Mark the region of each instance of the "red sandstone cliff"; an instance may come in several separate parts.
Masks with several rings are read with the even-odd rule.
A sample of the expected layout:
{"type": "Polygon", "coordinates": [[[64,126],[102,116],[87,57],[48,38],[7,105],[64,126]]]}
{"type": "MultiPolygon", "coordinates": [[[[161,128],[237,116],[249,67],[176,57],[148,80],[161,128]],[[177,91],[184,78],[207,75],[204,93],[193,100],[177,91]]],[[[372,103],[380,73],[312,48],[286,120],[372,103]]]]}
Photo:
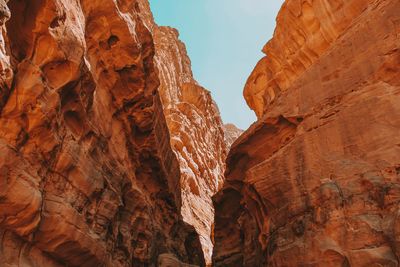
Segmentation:
{"type": "Polygon", "coordinates": [[[167,27],[156,27],[154,31],[156,50],[156,64],[159,70],[161,84],[159,90],[171,138],[171,145],[178,158],[180,169],[180,189],[182,193],[182,204],[181,211],[184,221],[194,226],[199,234],[207,264],[211,264],[211,257],[213,246],[210,238],[212,225],[214,221],[214,211],[211,198],[222,186],[226,155],[226,148],[222,123],[217,106],[212,99],[210,92],[199,86],[193,78],[190,63],[184,44],[178,40],[178,32],[174,29],[167,27]]]}
{"type": "Polygon", "coordinates": [[[287,0],[279,13],[274,38],[263,48],[267,56],[260,61],[248,80],[244,94],[250,106],[257,114],[259,120],[238,139],[228,156],[225,186],[214,198],[216,212],[214,237],[215,243],[213,258],[214,266],[398,266],[400,255],[400,223],[399,216],[400,182],[400,2],[396,0],[303,1],[287,0]]]}
{"type": "MultiPolygon", "coordinates": [[[[219,115],[207,92],[191,82],[178,88],[164,88],[158,93],[159,84],[164,85],[163,70],[158,71],[156,66],[161,66],[163,58],[155,55],[161,52],[154,47],[155,29],[147,1],[109,0],[91,1],[29,0],[9,0],[8,5],[2,0],[0,10],[2,33],[0,47],[0,253],[0,266],[153,266],[158,263],[161,267],[173,263],[177,266],[187,266],[179,261],[199,265],[205,264],[199,236],[195,229],[183,220],[192,223],[200,233],[204,244],[202,229],[209,230],[211,219],[207,217],[204,226],[198,227],[199,219],[187,220],[187,206],[197,195],[188,197],[190,185],[198,185],[198,194],[206,196],[205,215],[210,216],[210,196],[218,187],[224,152],[223,141],[208,149],[221,149],[221,156],[210,163],[196,162],[193,150],[185,160],[177,159],[178,144],[175,140],[177,134],[169,135],[174,112],[191,120],[191,108],[164,110],[167,92],[180,91],[182,100],[170,102],[184,106],[188,103],[206,105],[205,120],[216,132],[211,141],[224,139],[219,127],[219,115]],[[182,177],[182,163],[192,160],[199,165],[197,176],[182,177]]],[[[196,150],[210,140],[196,140],[196,150]]],[[[190,133],[185,147],[192,143],[190,133]]],[[[206,154],[201,160],[210,160],[206,154]]]]}

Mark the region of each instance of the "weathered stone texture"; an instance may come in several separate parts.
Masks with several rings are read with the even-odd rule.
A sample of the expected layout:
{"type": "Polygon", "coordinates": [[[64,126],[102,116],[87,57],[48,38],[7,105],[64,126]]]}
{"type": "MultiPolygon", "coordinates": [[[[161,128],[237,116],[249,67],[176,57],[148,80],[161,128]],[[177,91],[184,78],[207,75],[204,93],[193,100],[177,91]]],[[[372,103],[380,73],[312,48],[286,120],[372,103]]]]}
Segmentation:
{"type": "Polygon", "coordinates": [[[398,266],[400,254],[399,218],[400,182],[400,2],[396,0],[305,1],[287,0],[279,14],[274,38],[263,48],[266,55],[255,68],[245,88],[246,99],[257,114],[259,120],[236,141],[228,157],[225,186],[214,199],[216,212],[214,237],[215,241],[213,261],[216,266],[398,266]]]}
{"type": "Polygon", "coordinates": [[[230,148],[233,144],[243,132],[244,131],[238,128],[233,124],[229,123],[230,124],[226,124],[223,126],[224,130],[225,142],[228,148],[230,148]]]}
{"type": "Polygon", "coordinates": [[[156,266],[160,254],[173,254],[179,261],[199,265],[205,265],[199,237],[194,228],[183,221],[181,213],[182,194],[179,162],[171,147],[169,133],[158,91],[160,81],[154,59],[155,49],[152,32],[152,17],[147,2],[126,0],[74,1],[46,0],[11,0],[7,3],[3,0],[0,9],[0,19],[2,30],[0,46],[0,246],[0,266],[156,266]]]}
{"type": "Polygon", "coordinates": [[[181,211],[184,221],[194,226],[199,234],[207,263],[210,264],[213,247],[210,237],[212,225],[214,221],[214,211],[211,198],[218,190],[222,186],[226,155],[226,145],[224,139],[223,125],[216,105],[212,99],[210,92],[203,88],[194,80],[189,59],[184,45],[178,38],[178,32],[174,29],[167,27],[156,27],[154,32],[156,47],[156,61],[160,74],[161,84],[159,90],[171,138],[171,145],[178,158],[180,169],[180,186],[182,194],[182,207],[181,211]]]}

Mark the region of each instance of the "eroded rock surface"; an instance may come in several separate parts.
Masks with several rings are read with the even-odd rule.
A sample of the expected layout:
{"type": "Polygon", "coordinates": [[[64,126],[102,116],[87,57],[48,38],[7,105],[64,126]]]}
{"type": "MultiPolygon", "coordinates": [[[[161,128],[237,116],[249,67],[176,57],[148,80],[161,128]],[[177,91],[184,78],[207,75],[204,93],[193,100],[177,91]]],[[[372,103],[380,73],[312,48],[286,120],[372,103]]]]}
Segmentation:
{"type": "Polygon", "coordinates": [[[244,131],[238,128],[233,124],[229,123],[230,124],[224,124],[223,129],[224,127],[224,132],[225,142],[228,148],[230,148],[233,144],[243,132],[244,131]]]}
{"type": "Polygon", "coordinates": [[[258,121],[237,140],[228,157],[225,186],[214,198],[216,212],[214,238],[215,244],[213,259],[215,266],[398,266],[400,254],[400,223],[399,218],[400,182],[400,2],[396,0],[305,1],[287,0],[278,16],[277,27],[273,39],[263,48],[267,56],[260,61],[251,75],[245,89],[246,99],[258,116],[258,121]]]}
{"type": "Polygon", "coordinates": [[[158,260],[158,267],[198,267],[195,265],[186,264],[180,261],[172,254],[160,254],[158,260]]]}
{"type": "Polygon", "coordinates": [[[194,226],[199,234],[206,259],[206,263],[210,265],[213,246],[210,238],[212,225],[214,221],[214,211],[211,198],[222,186],[226,155],[226,146],[224,139],[223,125],[216,105],[212,99],[210,92],[200,86],[193,78],[190,62],[184,44],[178,40],[178,32],[174,29],[167,27],[156,27],[154,32],[156,47],[156,61],[160,74],[161,85],[159,90],[171,138],[171,145],[178,158],[180,169],[180,186],[182,194],[182,206],[181,211],[184,221],[194,226]]]}
{"type": "Polygon", "coordinates": [[[48,0],[1,0],[0,21],[2,29],[0,48],[0,233],[0,266],[156,266],[160,254],[171,254],[181,262],[203,266],[205,264],[199,236],[193,227],[183,221],[181,213],[187,206],[182,205],[181,172],[178,161],[171,147],[169,133],[158,91],[160,81],[154,58],[155,50],[151,15],[147,2],[126,0],[74,1],[48,0]]]}

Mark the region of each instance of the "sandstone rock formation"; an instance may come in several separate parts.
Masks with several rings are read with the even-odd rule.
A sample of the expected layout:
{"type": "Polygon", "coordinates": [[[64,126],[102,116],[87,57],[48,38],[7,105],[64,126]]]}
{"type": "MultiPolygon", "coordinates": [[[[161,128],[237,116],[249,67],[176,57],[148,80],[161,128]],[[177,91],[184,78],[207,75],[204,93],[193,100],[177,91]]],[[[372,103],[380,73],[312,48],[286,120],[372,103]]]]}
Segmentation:
{"type": "Polygon", "coordinates": [[[214,221],[214,211],[211,198],[222,185],[225,167],[226,151],[223,128],[218,109],[209,92],[197,84],[193,77],[190,62],[184,44],[178,40],[178,32],[174,29],[167,27],[156,27],[154,31],[156,50],[156,63],[160,73],[160,80],[161,84],[159,90],[165,113],[168,127],[171,135],[171,145],[178,158],[180,169],[180,184],[182,195],[182,206],[181,211],[184,221],[194,226],[200,236],[207,264],[211,264],[211,257],[213,246],[210,238],[212,225],[214,221]]]}
{"type": "Polygon", "coordinates": [[[287,0],[279,13],[274,38],[263,48],[266,55],[258,64],[247,82],[245,96],[251,108],[256,112],[258,119],[235,143],[228,156],[225,186],[214,198],[216,212],[214,237],[215,243],[213,258],[214,266],[398,266],[400,255],[400,182],[400,2],[396,0],[351,0],[347,1],[299,0],[287,0]]]}
{"type": "Polygon", "coordinates": [[[228,148],[230,148],[232,145],[238,138],[243,132],[244,131],[238,128],[233,124],[229,123],[230,124],[224,124],[223,129],[224,127],[224,132],[225,142],[228,148]]]}
{"type": "MultiPolygon", "coordinates": [[[[201,266],[205,264],[198,234],[193,227],[183,221],[181,211],[185,214],[188,188],[181,189],[182,170],[170,143],[170,138],[161,100],[157,90],[160,83],[154,57],[155,51],[150,14],[147,1],[126,0],[72,1],[50,0],[13,0],[7,1],[1,0],[0,13],[1,34],[0,54],[0,266],[154,266],[168,254],[177,261],[201,266]]],[[[200,89],[190,83],[182,97],[196,103],[204,103],[191,100],[200,89]]],[[[218,177],[204,182],[211,188],[198,184],[199,192],[216,190],[218,177]]],[[[208,97],[205,91],[199,93],[199,99],[208,97]]],[[[217,169],[218,159],[208,165],[217,169]]],[[[172,141],[176,152],[177,143],[172,141]]],[[[198,175],[209,172],[202,170],[198,175]]]]}
{"type": "Polygon", "coordinates": [[[187,264],[183,263],[177,259],[176,258],[174,255],[170,254],[161,254],[158,259],[158,267],[198,267],[195,265],[187,264]]]}

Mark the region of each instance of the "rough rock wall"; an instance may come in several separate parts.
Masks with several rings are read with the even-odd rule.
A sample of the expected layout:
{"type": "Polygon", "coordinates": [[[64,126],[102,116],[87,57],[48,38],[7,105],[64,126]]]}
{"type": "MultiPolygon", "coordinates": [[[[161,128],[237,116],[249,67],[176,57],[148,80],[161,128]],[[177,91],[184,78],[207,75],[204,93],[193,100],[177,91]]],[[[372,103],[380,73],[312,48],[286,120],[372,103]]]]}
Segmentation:
{"type": "MultiPolygon", "coordinates": [[[[244,94],[247,103],[256,113],[259,118],[264,114],[266,108],[281,92],[292,88],[296,80],[309,69],[312,65],[317,64],[321,56],[329,51],[338,40],[351,26],[361,14],[365,14],[366,9],[376,2],[371,0],[354,0],[350,1],[338,0],[320,0],[316,1],[286,1],[277,18],[277,26],[273,37],[262,50],[267,56],[260,61],[251,75],[245,87],[244,94]]],[[[352,45],[355,50],[364,48],[363,40],[354,40],[352,45]]],[[[352,55],[357,56],[357,51],[347,52],[348,56],[352,55]]],[[[336,77],[326,77],[331,80],[336,77]]]]}
{"type": "Polygon", "coordinates": [[[398,266],[400,255],[400,134],[400,2],[396,0],[351,0],[347,1],[305,0],[287,0],[279,14],[274,38],[263,48],[267,56],[261,60],[250,77],[245,89],[246,100],[260,118],[236,142],[228,156],[225,186],[214,198],[216,212],[214,237],[215,243],[213,258],[215,266],[398,266]]]}
{"type": "Polygon", "coordinates": [[[182,206],[181,211],[184,221],[194,226],[199,234],[206,259],[206,263],[210,265],[213,246],[210,238],[212,225],[214,221],[214,211],[211,198],[222,186],[226,155],[226,145],[224,141],[223,126],[218,109],[209,92],[197,84],[192,75],[191,66],[184,44],[178,40],[178,32],[174,29],[167,27],[155,27],[154,32],[156,47],[156,61],[160,74],[161,85],[159,90],[165,113],[168,127],[171,135],[171,144],[179,160],[181,178],[180,183],[182,194],[182,206]]]}
{"type": "Polygon", "coordinates": [[[225,142],[228,148],[228,150],[243,132],[244,131],[238,128],[233,124],[227,123],[229,124],[224,124],[223,129],[224,127],[224,132],[225,142]]]}
{"type": "Polygon", "coordinates": [[[174,254],[179,261],[204,266],[204,259],[198,235],[193,227],[183,222],[180,212],[181,206],[180,173],[178,161],[171,148],[168,130],[157,89],[160,83],[153,58],[155,51],[152,33],[146,25],[149,10],[141,11],[140,2],[129,0],[70,1],[52,0],[11,0],[7,2],[0,0],[0,20],[2,31],[0,49],[0,220],[0,266],[155,266],[160,254],[174,254]]]}

